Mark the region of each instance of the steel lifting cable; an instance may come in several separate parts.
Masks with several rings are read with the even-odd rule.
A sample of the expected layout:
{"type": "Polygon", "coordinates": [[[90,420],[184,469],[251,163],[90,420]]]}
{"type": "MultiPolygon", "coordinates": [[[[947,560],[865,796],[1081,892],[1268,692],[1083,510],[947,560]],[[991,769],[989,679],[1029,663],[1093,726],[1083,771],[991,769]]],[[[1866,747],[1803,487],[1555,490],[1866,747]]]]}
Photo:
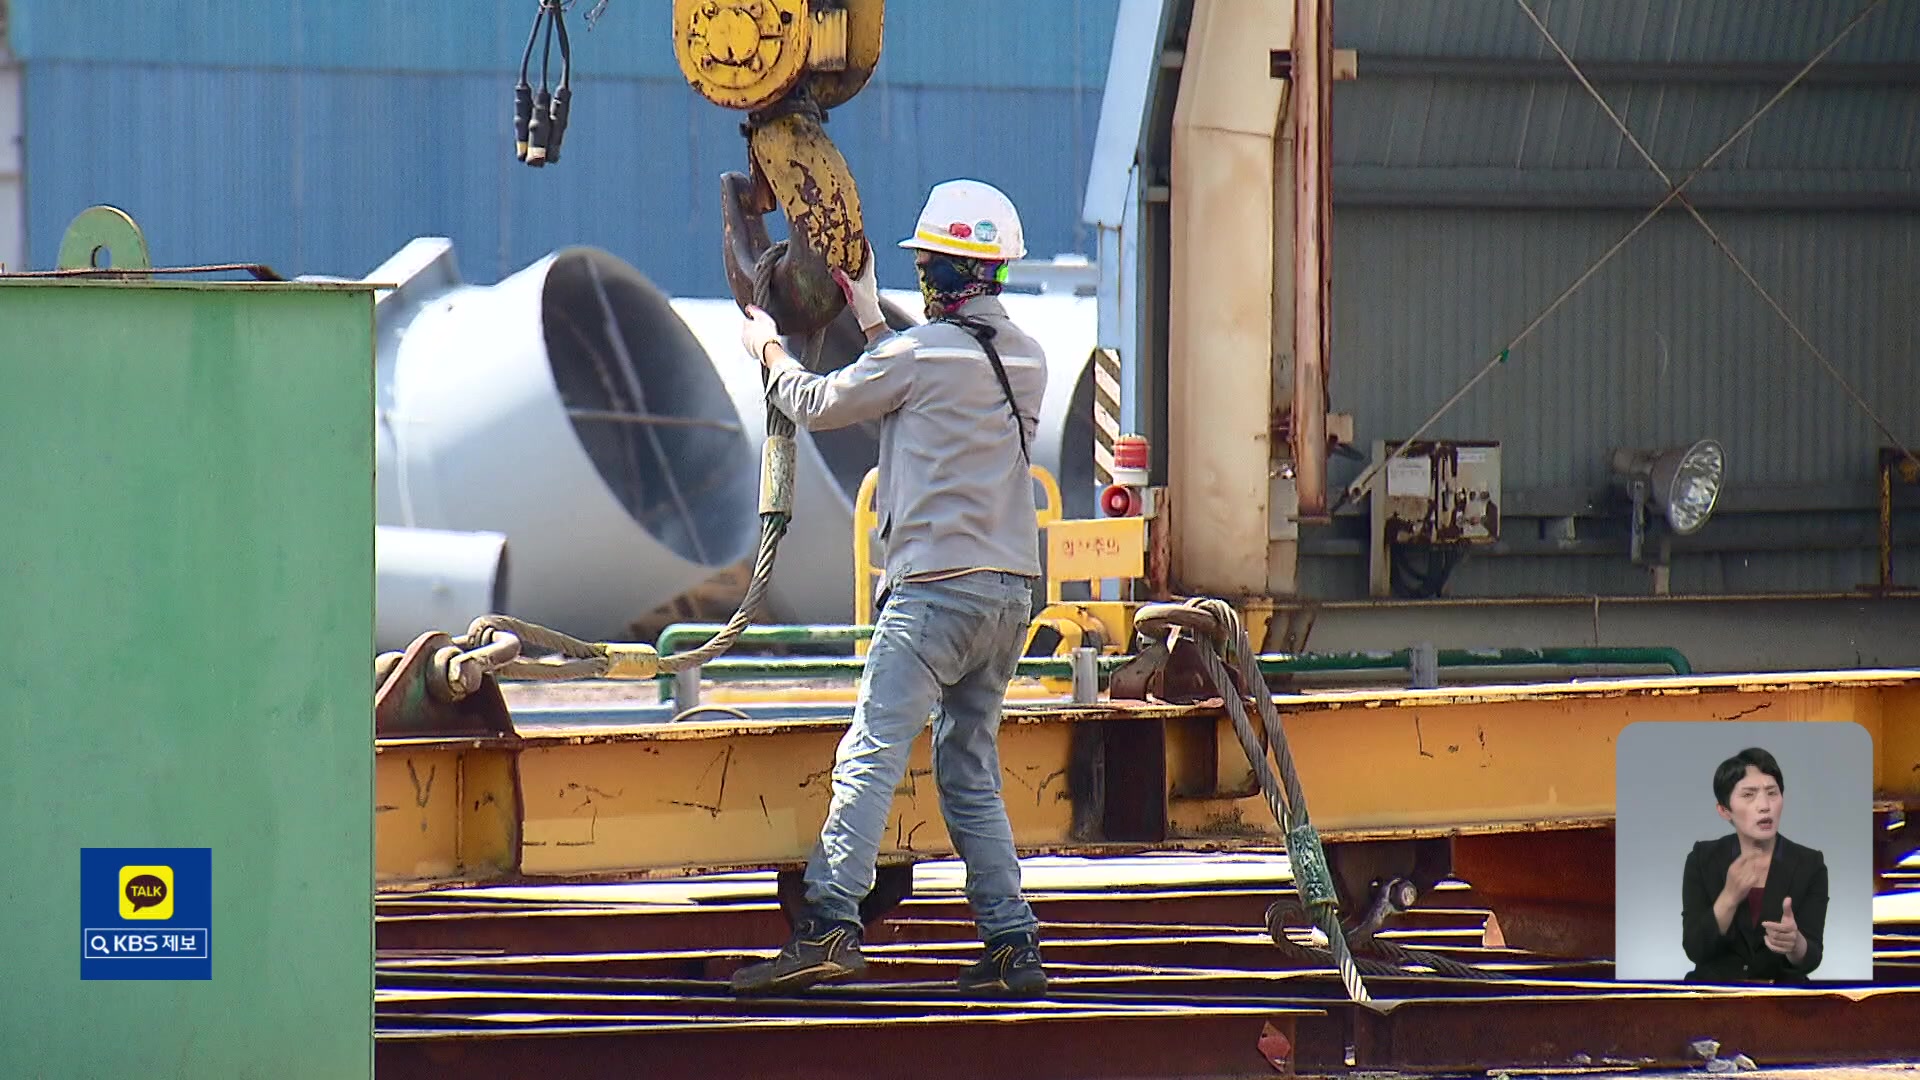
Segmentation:
{"type": "Polygon", "coordinates": [[[1506,346],[1496,352],[1479,370],[1382,460],[1370,465],[1342,493],[1331,509],[1335,512],[1352,502],[1388,467],[1410,450],[1421,437],[1488,375],[1507,360],[1511,351],[1531,336],[1539,326],[1675,200],[1681,198],[1683,191],[1739,141],[1747,132],[1832,52],[1883,0],[1871,0],[1782,87],[1691,172],[1669,190],[1665,197],[1524,327],[1506,346]]]}
{"type": "MultiPolygon", "coordinates": [[[[694,650],[660,658],[660,671],[672,673],[697,667],[727,652],[751,623],[768,589],[779,543],[791,519],[795,422],[769,398],[766,403],[766,455],[763,460],[762,487],[763,526],[759,550],[746,594],[731,620],[704,645],[694,650]]],[[[756,263],[754,277],[755,304],[764,311],[772,307],[772,270],[787,248],[785,240],[770,246],[756,263]]],[[[801,361],[808,366],[818,362],[825,336],[824,328],[811,335],[801,361]]],[[[771,386],[763,366],[763,384],[771,386]]]]}
{"type": "MultiPolygon", "coordinates": [[[[698,649],[659,657],[651,647],[640,644],[587,641],[501,613],[476,618],[465,636],[453,641],[466,652],[455,663],[489,645],[499,646],[504,635],[519,643],[519,651],[487,667],[499,677],[545,681],[614,677],[644,678],[696,668],[726,653],[754,620],[769,587],[779,545],[792,516],[785,510],[762,511],[762,530],[749,587],[731,620],[698,649]],[[555,655],[559,659],[539,660],[528,658],[534,653],[555,655]]],[[[786,460],[791,463],[791,435],[776,435],[769,424],[769,446],[780,438],[786,439],[786,460]]],[[[791,469],[787,468],[785,490],[791,492],[791,469]]],[[[780,456],[779,450],[769,450],[769,460],[780,456]]]]}
{"type": "Polygon", "coordinates": [[[500,613],[476,618],[465,637],[454,640],[462,649],[477,650],[504,633],[521,642],[522,653],[489,669],[499,677],[546,681],[628,676],[644,678],[696,668],[726,653],[751,624],[766,596],[781,540],[791,519],[787,512],[763,513],[763,525],[749,587],[732,618],[709,641],[695,650],[658,657],[650,646],[612,642],[590,642],[500,613]],[[528,652],[558,655],[558,660],[529,660],[528,652]]]}
{"type": "MultiPolygon", "coordinates": [[[[652,647],[639,643],[592,642],[497,612],[474,620],[445,659],[446,683],[460,693],[472,693],[489,673],[508,678],[549,681],[611,677],[642,678],[694,669],[726,653],[752,623],[767,595],[780,541],[790,525],[795,468],[795,423],[771,399],[767,400],[760,497],[761,530],[748,587],[732,618],[707,642],[694,650],[660,657],[652,647]]],[[[515,126],[518,158],[535,167],[557,161],[570,101],[571,51],[564,16],[577,0],[541,0],[524,50],[516,90],[515,126]],[[532,57],[544,31],[541,82],[537,93],[528,82],[532,57]],[[551,48],[557,32],[562,64],[558,88],[549,92],[551,48]]],[[[763,251],[753,270],[754,303],[765,311],[773,309],[773,272],[789,247],[784,239],[763,251]]],[[[817,366],[825,345],[825,326],[810,334],[800,361],[810,368],[817,366]]],[[[400,654],[390,653],[376,659],[376,673],[390,672],[400,654]]],[[[609,321],[613,320],[610,304],[596,276],[595,284],[609,321]]],[[[606,6],[602,0],[585,17],[590,28],[606,6]]],[[[621,345],[616,326],[608,328],[617,349],[621,345]]]]}
{"type": "MultiPolygon", "coordinates": [[[[651,647],[639,644],[586,641],[527,621],[500,614],[481,616],[453,644],[464,651],[448,664],[457,671],[477,663],[485,670],[448,680],[471,690],[485,671],[507,678],[553,681],[609,677],[648,677],[694,669],[728,652],[755,619],[769,589],[779,545],[790,523],[794,467],[794,421],[769,398],[766,404],[766,439],[762,465],[761,532],[749,585],[732,618],[700,648],[660,657],[651,647]],[[532,659],[533,654],[545,654],[553,659],[532,659]]],[[[765,250],[754,267],[755,304],[765,310],[772,304],[774,269],[788,248],[783,240],[765,250]]],[[[818,364],[827,333],[824,327],[809,336],[801,362],[810,367],[818,364]]],[[[762,369],[763,386],[769,381],[762,369]]]]}
{"type": "MultiPolygon", "coordinates": [[[[1676,196],[1679,204],[1707,234],[1714,244],[1732,263],[1736,269],[1890,442],[1906,458],[1916,464],[1920,462],[1866,399],[1816,345],[1686,197],[1676,196]]],[[[1514,0],[1582,86],[1662,182],[1673,188],[1673,180],[1636,136],[1563,47],[1526,0],[1514,0]]],[[[1834,46],[1856,25],[1881,4],[1884,0],[1870,0],[1834,41],[1834,46]]]]}
{"type": "MultiPolygon", "coordinates": [[[[1296,887],[1304,903],[1304,914],[1329,940],[1325,949],[1288,942],[1280,928],[1275,928],[1275,942],[1298,958],[1336,966],[1351,1001],[1372,1004],[1361,974],[1407,975],[1406,966],[1425,966],[1440,974],[1464,978],[1501,980],[1505,975],[1371,937],[1365,945],[1376,957],[1357,956],[1339,919],[1338,903],[1323,845],[1310,820],[1306,796],[1281,719],[1259,669],[1256,651],[1236,611],[1224,600],[1197,597],[1182,604],[1144,605],[1136,615],[1136,626],[1149,635],[1182,628],[1204,638],[1200,659],[1231,717],[1240,744],[1257,777],[1271,812],[1281,827],[1296,887]],[[1265,735],[1265,747],[1248,716],[1243,696],[1253,697],[1265,735]]],[[[1287,911],[1286,902],[1275,907],[1287,911]]]]}

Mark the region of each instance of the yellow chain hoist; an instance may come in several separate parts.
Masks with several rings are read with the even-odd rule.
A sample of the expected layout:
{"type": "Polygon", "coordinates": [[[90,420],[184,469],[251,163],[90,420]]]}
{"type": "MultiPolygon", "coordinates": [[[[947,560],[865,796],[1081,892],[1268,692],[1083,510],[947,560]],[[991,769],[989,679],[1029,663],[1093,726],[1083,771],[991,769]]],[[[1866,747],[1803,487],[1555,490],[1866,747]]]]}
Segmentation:
{"type": "MultiPolygon", "coordinates": [[[[691,86],[715,104],[745,111],[751,173],[722,175],[724,258],[736,302],[766,307],[785,335],[808,335],[810,360],[817,360],[827,327],[847,306],[830,272],[864,273],[867,250],[857,191],[845,161],[824,133],[826,110],[852,98],[872,76],[881,52],[883,0],[674,0],[675,55],[691,86]],[[789,240],[770,243],[762,217],[777,207],[789,217],[789,240]]],[[[459,637],[438,633],[421,636],[406,650],[376,657],[376,730],[388,734],[434,721],[434,710],[480,700],[478,713],[505,714],[493,680],[504,675],[527,679],[642,678],[694,668],[728,651],[755,616],[769,585],[777,550],[791,517],[795,466],[793,421],[769,403],[760,500],[762,533],[748,590],[733,618],[702,647],[662,658],[648,645],[587,641],[504,614],[481,616],[459,637]]],[[[516,156],[533,168],[557,163],[571,103],[571,50],[564,17],[577,0],[542,0],[523,56],[515,96],[516,156]],[[539,90],[528,83],[533,53],[545,33],[539,90]],[[562,67],[557,88],[550,88],[552,44],[558,38],[562,67]]],[[[587,16],[589,27],[605,6],[603,0],[587,16]]]]}
{"type": "Polygon", "coordinates": [[[825,328],[845,306],[830,271],[836,268],[855,278],[865,270],[867,246],[857,189],[846,162],[824,131],[827,111],[847,102],[865,86],[879,62],[883,42],[884,0],[674,0],[673,21],[675,56],[688,83],[710,102],[749,114],[742,130],[748,141],[751,174],[722,177],[729,280],[737,301],[765,306],[786,334],[810,334],[825,328]],[[787,216],[791,237],[785,249],[766,244],[757,217],[777,208],[787,216]],[[761,264],[773,246],[772,266],[761,264]]]}
{"type": "MultiPolygon", "coordinates": [[[[738,303],[765,306],[786,335],[812,335],[826,328],[846,304],[830,272],[836,269],[856,277],[865,270],[867,247],[858,192],[846,161],[824,132],[827,112],[853,98],[872,77],[882,50],[885,0],[673,0],[674,57],[691,88],[716,105],[748,113],[741,130],[748,143],[749,172],[722,176],[724,252],[730,286],[738,303]],[[777,208],[788,218],[790,239],[780,244],[769,242],[761,217],[777,208]]],[[[515,93],[515,157],[534,168],[558,163],[571,108],[571,44],[565,16],[578,0],[538,0],[538,11],[522,57],[515,93]],[[530,82],[535,49],[542,41],[538,89],[530,82]],[[558,83],[551,86],[555,43],[560,51],[558,83]]],[[[586,15],[589,27],[607,4],[602,0],[586,15]]]]}

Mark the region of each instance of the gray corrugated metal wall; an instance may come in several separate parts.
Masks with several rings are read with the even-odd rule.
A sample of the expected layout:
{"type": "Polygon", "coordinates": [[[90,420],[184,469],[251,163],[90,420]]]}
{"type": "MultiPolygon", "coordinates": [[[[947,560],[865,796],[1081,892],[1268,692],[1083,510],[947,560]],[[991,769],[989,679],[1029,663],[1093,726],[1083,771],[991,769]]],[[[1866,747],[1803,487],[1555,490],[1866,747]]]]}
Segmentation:
{"type": "MultiPolygon", "coordinates": [[[[630,260],[674,293],[722,295],[717,177],[746,163],[737,114],[699,99],[672,66],[668,16],[661,3],[613,3],[591,33],[572,23],[576,72],[573,116],[561,165],[536,172],[512,160],[510,87],[535,6],[528,0],[385,2],[365,0],[230,6],[197,0],[103,0],[81,18],[53,0],[14,0],[13,42],[24,65],[28,259],[49,266],[67,222],[86,205],[106,201],[126,208],[147,230],[157,258],[174,264],[263,260],[288,273],[362,275],[418,234],[453,236],[468,277],[493,281],[565,243],[594,243],[630,260]]],[[[855,171],[887,284],[908,285],[911,261],[883,241],[909,225],[929,185],[950,176],[972,175],[1003,185],[1022,207],[1035,257],[1091,249],[1078,218],[1117,0],[1079,0],[1041,5],[995,0],[966,8],[893,6],[883,63],[864,93],[831,116],[830,131],[855,171]]]]}
{"type": "MultiPolygon", "coordinates": [[[[1499,71],[1502,63],[1556,57],[1514,4],[1339,0],[1335,42],[1360,50],[1360,80],[1336,89],[1333,404],[1355,415],[1359,442],[1406,436],[1655,204],[1666,190],[1579,85],[1546,71],[1531,79],[1499,71]]],[[[1542,520],[1605,490],[1610,449],[1720,438],[1729,456],[1727,503],[1698,540],[1726,551],[1675,557],[1674,592],[1848,591],[1876,577],[1870,513],[1875,451],[1887,441],[1691,219],[1675,210],[1653,222],[1431,431],[1435,437],[1502,441],[1508,536],[1540,546],[1542,520]],[[1798,536],[1809,550],[1764,551],[1798,536]]],[[[1833,53],[1818,83],[1797,88],[1700,182],[1702,213],[1903,442],[1920,443],[1920,316],[1920,4],[1886,4],[1833,53]]],[[[1782,6],[1716,0],[1562,3],[1535,6],[1576,61],[1707,62],[1701,69],[1620,66],[1598,84],[1638,137],[1677,180],[1714,149],[1859,9],[1853,1],[1782,6]],[[1787,72],[1727,65],[1786,62],[1787,72]]],[[[1647,592],[1647,576],[1620,556],[1506,556],[1469,559],[1452,578],[1454,596],[1647,592]]],[[[1320,597],[1365,595],[1364,559],[1347,555],[1303,559],[1303,587],[1320,597]]]]}
{"type": "MultiPolygon", "coordinates": [[[[1530,0],[1531,6],[1576,60],[1710,61],[1803,63],[1865,5],[1863,0],[1798,0],[1788,3],[1757,3],[1752,0],[1530,0]]],[[[1335,0],[1337,45],[1370,54],[1395,53],[1435,57],[1552,58],[1552,50],[1511,0],[1335,0]]],[[[1860,30],[1830,55],[1837,62],[1912,60],[1920,9],[1903,0],[1882,3],[1860,30]]]]}
{"type": "MultiPolygon", "coordinates": [[[[1734,474],[1744,484],[1816,484],[1846,475],[1865,476],[1880,439],[1872,423],[1689,218],[1667,213],[1640,234],[1432,430],[1442,438],[1499,438],[1514,448],[1503,467],[1505,484],[1524,489],[1605,482],[1609,447],[1667,445],[1712,435],[1724,442],[1734,474]]],[[[1633,213],[1367,210],[1342,214],[1336,232],[1337,399],[1365,419],[1359,438],[1391,437],[1411,431],[1633,224],[1633,213]]],[[[1920,218],[1906,214],[1768,214],[1717,214],[1714,226],[1848,380],[1888,418],[1909,421],[1920,409],[1915,319],[1905,290],[1920,279],[1920,218]]]]}
{"type": "MultiPolygon", "coordinates": [[[[68,0],[10,0],[14,49],[24,58],[223,67],[334,69],[426,73],[492,72],[517,68],[537,6],[536,0],[277,0],[271,3],[236,3],[232,0],[88,0],[81,9],[68,0]]],[[[969,0],[962,4],[938,5],[919,0],[894,0],[887,8],[882,72],[895,84],[1041,88],[1101,86],[1118,0],[969,0]]],[[[610,0],[601,18],[589,28],[583,19],[595,3],[568,4],[576,61],[589,71],[620,78],[680,79],[671,41],[671,0],[610,0]]]]}
{"type": "MultiPolygon", "coordinates": [[[[1788,505],[1801,498],[1857,506],[1852,514],[1768,514],[1765,527],[1777,536],[1812,525],[1824,535],[1865,537],[1878,430],[1690,219],[1667,213],[1640,235],[1432,429],[1432,437],[1500,440],[1509,530],[1534,530],[1550,506],[1576,504],[1608,484],[1608,455],[1615,446],[1667,446],[1709,436],[1721,440],[1728,453],[1728,513],[1708,526],[1726,543],[1750,542],[1739,506],[1788,505]]],[[[1414,429],[1638,219],[1629,212],[1359,209],[1336,214],[1334,402],[1355,415],[1358,440],[1402,437],[1414,429]]],[[[1920,215],[1877,213],[1720,213],[1714,226],[1860,394],[1906,439],[1920,410],[1919,329],[1910,297],[1920,278],[1920,215]]],[[[1675,591],[1847,590],[1874,579],[1875,554],[1862,547],[1850,552],[1761,553],[1748,551],[1677,558],[1675,591]]],[[[1619,557],[1471,559],[1453,578],[1455,595],[1645,592],[1646,576],[1619,557]]],[[[1334,596],[1364,591],[1364,568],[1319,569],[1334,596]]]]}

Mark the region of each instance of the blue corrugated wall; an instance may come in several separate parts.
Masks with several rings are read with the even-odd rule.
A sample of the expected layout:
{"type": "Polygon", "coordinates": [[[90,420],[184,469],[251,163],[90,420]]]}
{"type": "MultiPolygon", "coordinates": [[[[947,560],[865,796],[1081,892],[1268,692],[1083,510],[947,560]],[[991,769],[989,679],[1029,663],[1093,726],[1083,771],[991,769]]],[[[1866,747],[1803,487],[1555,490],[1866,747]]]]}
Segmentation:
{"type": "MultiPolygon", "coordinates": [[[[738,114],[699,99],[674,68],[664,0],[614,0],[591,33],[572,18],[576,98],[561,164],[532,171],[511,157],[511,86],[535,5],[529,0],[347,0],[241,5],[200,0],[96,0],[83,18],[55,0],[13,0],[13,48],[23,63],[28,255],[33,266],[50,266],[67,221],[88,204],[121,205],[146,229],[156,259],[172,265],[263,260],[283,272],[361,276],[415,235],[453,236],[467,277],[491,282],[563,244],[596,244],[632,261],[672,293],[718,295],[726,289],[719,256],[718,175],[746,164],[738,114]]],[[[878,241],[907,230],[928,186],[964,174],[1002,185],[1023,209],[1033,256],[1092,249],[1079,216],[1117,0],[987,0],[965,4],[893,3],[882,66],[860,97],[832,114],[829,130],[855,172],[887,285],[910,284],[910,261],[878,241]]]]}

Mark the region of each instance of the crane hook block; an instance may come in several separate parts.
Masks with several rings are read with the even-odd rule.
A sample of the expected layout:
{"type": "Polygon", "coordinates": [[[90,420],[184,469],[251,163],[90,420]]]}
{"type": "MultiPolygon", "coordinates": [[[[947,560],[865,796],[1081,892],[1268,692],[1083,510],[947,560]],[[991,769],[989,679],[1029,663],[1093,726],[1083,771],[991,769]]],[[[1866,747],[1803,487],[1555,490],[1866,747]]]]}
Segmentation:
{"type": "Polygon", "coordinates": [[[676,60],[686,80],[701,96],[722,107],[752,112],[770,107],[803,86],[821,109],[831,109],[851,99],[869,80],[879,61],[883,38],[884,0],[673,0],[673,32],[676,60]]]}
{"type": "Polygon", "coordinates": [[[729,278],[737,297],[752,294],[751,281],[765,243],[757,217],[777,206],[789,221],[790,242],[758,271],[773,295],[763,297],[785,334],[809,333],[827,326],[846,305],[830,272],[836,269],[856,278],[866,269],[867,247],[856,186],[846,161],[825,133],[825,111],[854,97],[878,65],[882,44],[885,0],[673,0],[674,40],[677,62],[690,85],[712,103],[749,113],[745,126],[753,177],[723,179],[729,278]]]}
{"type": "Polygon", "coordinates": [[[762,109],[784,98],[807,72],[814,23],[807,0],[676,0],[673,7],[675,55],[685,78],[704,98],[724,107],[742,110],[762,109]]]}

